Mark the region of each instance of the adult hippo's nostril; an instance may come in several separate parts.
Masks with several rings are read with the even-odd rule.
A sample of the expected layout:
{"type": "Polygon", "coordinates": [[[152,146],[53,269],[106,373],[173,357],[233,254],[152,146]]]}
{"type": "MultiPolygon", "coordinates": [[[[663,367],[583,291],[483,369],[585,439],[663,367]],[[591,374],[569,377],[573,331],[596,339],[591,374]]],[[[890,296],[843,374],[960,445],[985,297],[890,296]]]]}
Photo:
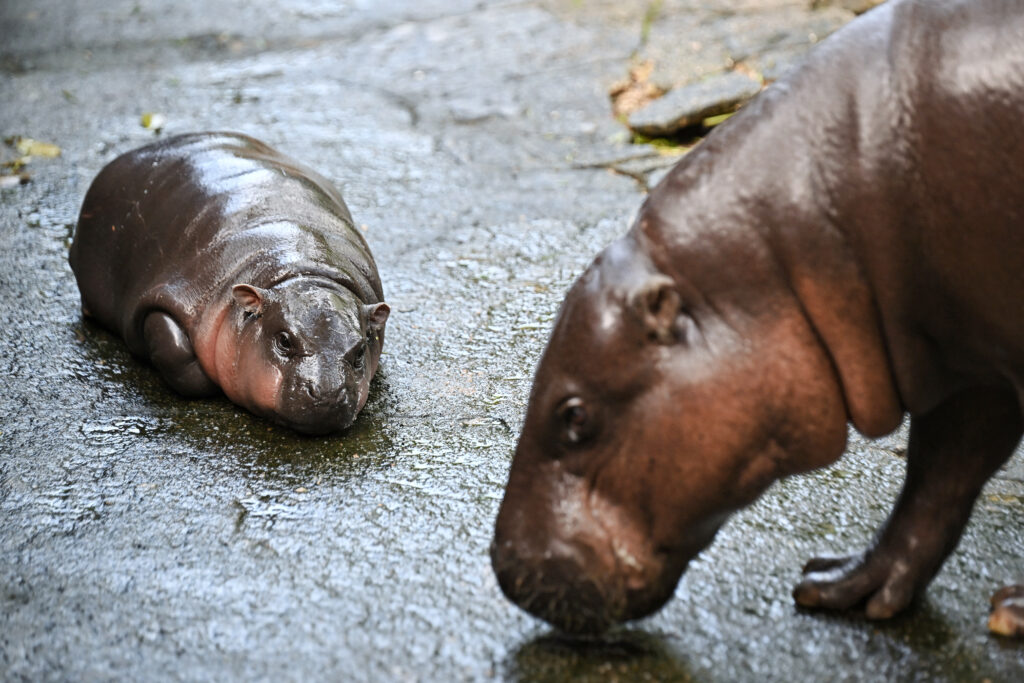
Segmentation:
{"type": "Polygon", "coordinates": [[[521,554],[511,541],[491,546],[492,564],[502,591],[512,601],[528,612],[545,620],[565,633],[582,635],[602,633],[621,618],[622,601],[613,597],[619,593],[604,586],[588,571],[588,563],[567,545],[546,550],[542,555],[521,554]]]}

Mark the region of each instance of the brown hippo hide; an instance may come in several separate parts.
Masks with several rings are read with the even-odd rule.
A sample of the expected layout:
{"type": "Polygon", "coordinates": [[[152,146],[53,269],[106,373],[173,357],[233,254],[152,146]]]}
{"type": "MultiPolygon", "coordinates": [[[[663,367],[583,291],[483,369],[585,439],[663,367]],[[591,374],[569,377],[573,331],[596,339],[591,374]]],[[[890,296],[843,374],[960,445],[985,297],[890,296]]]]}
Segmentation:
{"type": "MultiPolygon", "coordinates": [[[[981,487],[1011,454],[1023,431],[1024,358],[1024,5],[997,0],[893,1],[861,17],[823,43],[799,71],[770,87],[693,151],[651,192],[629,234],[606,248],[569,291],[540,362],[496,527],[491,559],[503,591],[521,607],[568,631],[591,632],[656,611],[671,595],[689,560],[710,542],[729,514],[756,499],[775,479],[833,463],[843,452],[848,421],[868,437],[886,434],[912,415],[906,484],[890,517],[867,551],[846,558],[811,560],[794,596],[801,605],[838,609],[864,604],[868,618],[889,618],[923,591],[957,543],[981,487]]],[[[1002,594],[995,614],[1019,634],[1023,624],[1019,590],[1002,594]]]]}
{"type": "Polygon", "coordinates": [[[186,396],[204,396],[222,390],[230,399],[256,413],[305,433],[324,433],[348,427],[366,401],[369,384],[377,368],[388,312],[374,260],[340,195],[323,177],[252,138],[230,133],[200,133],[169,138],[123,155],[103,168],[85,197],[69,258],[81,292],[83,312],[123,338],[132,352],[151,361],[173,388],[186,396]]]}

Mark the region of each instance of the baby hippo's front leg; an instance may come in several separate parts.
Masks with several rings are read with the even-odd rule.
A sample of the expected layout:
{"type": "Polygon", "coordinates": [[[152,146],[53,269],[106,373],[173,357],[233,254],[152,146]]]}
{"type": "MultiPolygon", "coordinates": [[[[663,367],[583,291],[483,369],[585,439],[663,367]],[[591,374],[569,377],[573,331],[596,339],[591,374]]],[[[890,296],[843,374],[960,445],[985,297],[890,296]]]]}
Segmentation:
{"type": "MultiPolygon", "coordinates": [[[[843,558],[815,558],[806,565],[804,578],[793,591],[797,603],[806,607],[846,609],[865,602],[867,618],[886,619],[903,610],[926,587],[956,545],[969,518],[975,500],[985,482],[1010,457],[1024,430],[1021,410],[1013,394],[1002,389],[982,388],[960,392],[926,414],[911,419],[906,480],[897,504],[872,546],[862,554],[843,558]]],[[[1004,600],[994,614],[1006,616],[1019,628],[1021,621],[1021,605],[1004,600]]]]}
{"type": "Polygon", "coordinates": [[[174,318],[164,311],[154,311],[147,315],[144,324],[143,333],[150,360],[167,383],[175,390],[185,396],[195,398],[211,396],[220,392],[219,387],[209,379],[200,366],[191,342],[187,334],[174,318]]]}

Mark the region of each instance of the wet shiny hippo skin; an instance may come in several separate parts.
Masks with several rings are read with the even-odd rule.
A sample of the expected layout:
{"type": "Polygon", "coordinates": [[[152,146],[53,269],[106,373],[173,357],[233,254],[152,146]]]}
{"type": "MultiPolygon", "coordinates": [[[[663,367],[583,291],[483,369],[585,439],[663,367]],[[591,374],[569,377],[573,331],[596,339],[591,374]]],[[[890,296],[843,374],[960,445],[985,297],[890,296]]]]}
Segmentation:
{"type": "Polygon", "coordinates": [[[250,137],[227,133],[199,133],[170,138],[122,155],[105,167],[93,182],[84,200],[69,258],[81,292],[83,312],[123,338],[132,352],[150,360],[170,386],[187,397],[208,396],[222,390],[231,400],[257,414],[307,434],[323,434],[348,427],[366,401],[369,385],[378,365],[388,313],[374,259],[337,190],[322,176],[250,137]]]}
{"type": "MultiPolygon", "coordinates": [[[[654,612],[670,598],[688,562],[710,542],[731,513],[753,501],[776,479],[832,464],[844,451],[848,421],[867,436],[885,435],[911,414],[907,481],[890,517],[865,553],[810,561],[794,594],[800,605],[836,610],[862,605],[868,618],[889,618],[922,592],[955,547],[983,483],[1009,458],[1024,429],[1024,17],[1021,4],[992,0],[924,2],[894,0],[863,16],[820,45],[801,69],[769,88],[682,160],[648,197],[628,234],[605,249],[568,292],[539,365],[496,526],[491,559],[503,592],[519,606],[569,632],[592,632],[654,612]]],[[[1019,634],[1024,623],[1023,589],[997,594],[993,630],[1019,634]]]]}

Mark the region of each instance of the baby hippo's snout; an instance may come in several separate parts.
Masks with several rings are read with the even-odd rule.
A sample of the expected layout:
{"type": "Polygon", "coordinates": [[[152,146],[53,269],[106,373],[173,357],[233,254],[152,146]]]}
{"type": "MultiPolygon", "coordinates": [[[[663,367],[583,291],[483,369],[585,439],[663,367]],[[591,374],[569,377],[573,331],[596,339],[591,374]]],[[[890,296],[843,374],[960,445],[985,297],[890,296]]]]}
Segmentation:
{"type": "Polygon", "coordinates": [[[351,425],[361,407],[362,376],[354,371],[347,364],[319,356],[311,356],[300,363],[294,376],[286,382],[279,398],[277,411],[283,421],[297,431],[307,434],[323,434],[344,429],[351,425]]]}
{"type": "Polygon", "coordinates": [[[310,399],[314,404],[329,403],[335,403],[343,398],[343,391],[344,387],[341,385],[331,385],[319,384],[307,381],[305,384],[305,390],[310,399]]]}

